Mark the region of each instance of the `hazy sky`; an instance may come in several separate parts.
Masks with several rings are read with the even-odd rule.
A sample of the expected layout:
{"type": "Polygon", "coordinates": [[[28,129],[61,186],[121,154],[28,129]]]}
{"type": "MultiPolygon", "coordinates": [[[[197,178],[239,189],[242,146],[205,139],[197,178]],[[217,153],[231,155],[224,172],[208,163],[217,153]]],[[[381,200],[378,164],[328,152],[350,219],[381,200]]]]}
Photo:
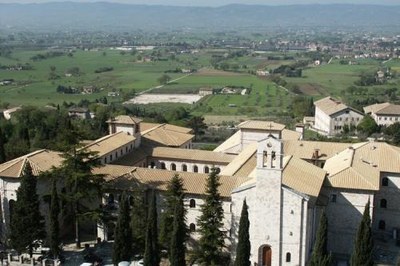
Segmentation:
{"type": "MultiPolygon", "coordinates": [[[[365,4],[375,4],[396,5],[400,5],[400,0],[101,0],[107,2],[132,3],[130,4],[154,4],[169,5],[192,6],[218,6],[235,3],[246,4],[257,4],[274,5],[297,4],[304,4],[317,3],[321,4],[340,3],[365,4]]],[[[58,2],[66,0],[0,0],[0,3],[29,3],[58,2]]],[[[74,2],[96,2],[99,0],[74,0],[74,2]]]]}

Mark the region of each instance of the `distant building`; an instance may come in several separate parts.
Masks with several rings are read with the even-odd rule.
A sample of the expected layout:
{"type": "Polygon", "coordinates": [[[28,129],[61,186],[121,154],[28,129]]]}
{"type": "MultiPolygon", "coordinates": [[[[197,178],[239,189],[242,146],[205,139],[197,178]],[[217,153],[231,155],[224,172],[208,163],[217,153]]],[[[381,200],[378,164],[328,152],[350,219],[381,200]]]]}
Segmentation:
{"type": "Polygon", "coordinates": [[[377,124],[381,126],[389,126],[393,124],[393,123],[400,122],[400,105],[397,105],[386,102],[387,103],[375,104],[364,107],[364,111],[366,114],[370,114],[377,124]]]}
{"type": "Polygon", "coordinates": [[[256,73],[257,76],[268,76],[270,74],[269,71],[263,70],[257,70],[256,73]]]}
{"type": "Polygon", "coordinates": [[[68,115],[71,117],[83,119],[90,119],[91,117],[89,110],[86,108],[74,107],[72,107],[68,109],[68,115]]]}
{"type": "Polygon", "coordinates": [[[214,89],[209,87],[204,87],[206,88],[200,88],[199,91],[199,95],[201,96],[212,95],[214,93],[214,89]]]}
{"type": "Polygon", "coordinates": [[[364,116],[362,112],[350,107],[335,99],[331,97],[327,97],[314,102],[315,108],[315,123],[314,128],[320,133],[324,135],[332,136],[338,134],[342,132],[345,126],[357,126],[364,116]]]}

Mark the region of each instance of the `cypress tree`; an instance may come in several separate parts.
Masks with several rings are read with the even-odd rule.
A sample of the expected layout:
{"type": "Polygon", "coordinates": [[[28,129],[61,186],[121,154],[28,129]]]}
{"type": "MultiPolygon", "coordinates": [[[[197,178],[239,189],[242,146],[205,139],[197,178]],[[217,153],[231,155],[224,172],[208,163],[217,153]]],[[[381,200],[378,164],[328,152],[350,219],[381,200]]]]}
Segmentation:
{"type": "Polygon", "coordinates": [[[323,211],[320,218],[319,225],[317,232],[316,239],[311,257],[310,264],[308,265],[313,266],[329,266],[331,262],[331,257],[327,250],[327,240],[328,228],[328,224],[327,215],[326,217],[325,211],[323,211]]]}
{"type": "Polygon", "coordinates": [[[209,175],[206,186],[206,195],[204,203],[201,207],[201,211],[202,213],[198,220],[200,237],[198,245],[197,255],[196,256],[200,263],[207,265],[221,265],[224,257],[223,252],[225,233],[221,230],[223,225],[223,218],[224,216],[220,194],[218,191],[220,185],[218,176],[215,168],[213,168],[209,175]]]}
{"type": "Polygon", "coordinates": [[[352,266],[372,266],[373,264],[372,251],[373,253],[373,243],[371,229],[370,206],[370,201],[368,200],[364,210],[363,216],[358,229],[356,237],[353,251],[350,264],[352,266]]]}
{"type": "Polygon", "coordinates": [[[136,191],[132,196],[131,224],[130,225],[132,232],[132,247],[134,254],[143,254],[145,249],[145,245],[147,221],[142,217],[147,217],[146,204],[145,206],[144,201],[143,192],[136,191]]]}
{"type": "Polygon", "coordinates": [[[171,237],[170,252],[170,264],[173,266],[186,266],[185,257],[185,241],[187,232],[185,222],[185,212],[184,207],[183,200],[184,199],[180,198],[177,203],[175,209],[173,221],[173,229],[171,237]]]}
{"type": "Polygon", "coordinates": [[[119,210],[118,219],[115,231],[115,237],[113,247],[113,255],[112,253],[113,262],[116,266],[120,261],[129,261],[131,257],[132,253],[131,245],[132,241],[132,234],[130,226],[130,210],[129,201],[125,193],[121,196],[121,201],[119,206],[119,210]]]}
{"type": "Polygon", "coordinates": [[[0,128],[0,164],[5,162],[6,161],[5,150],[4,143],[5,145],[5,137],[2,132],[1,127],[0,128]]]}
{"type": "Polygon", "coordinates": [[[57,181],[53,180],[52,187],[51,199],[50,212],[50,240],[49,238],[50,249],[53,256],[53,258],[57,258],[59,254],[60,250],[59,247],[60,243],[59,230],[59,221],[58,219],[60,211],[59,203],[59,199],[57,191],[56,182],[57,181]]]}
{"type": "Polygon", "coordinates": [[[246,201],[244,199],[243,203],[239,225],[238,245],[237,248],[236,253],[237,251],[236,257],[235,266],[249,266],[251,265],[250,258],[251,246],[249,236],[249,230],[250,224],[248,216],[248,207],[246,201]]]}
{"type": "Polygon", "coordinates": [[[158,266],[160,262],[159,254],[158,237],[157,219],[156,196],[154,189],[151,194],[151,200],[148,212],[147,228],[146,233],[146,238],[144,258],[144,266],[158,266]]]}
{"type": "Polygon", "coordinates": [[[165,206],[163,214],[162,212],[160,227],[160,243],[168,250],[170,249],[170,245],[172,237],[174,218],[174,214],[176,207],[180,200],[180,199],[184,197],[183,180],[176,173],[173,177],[168,184],[166,195],[165,206]]]}
{"type": "Polygon", "coordinates": [[[27,250],[31,257],[32,256],[34,240],[38,240],[43,239],[45,235],[44,226],[44,220],[40,213],[39,206],[39,198],[37,194],[37,178],[33,175],[31,166],[28,161],[25,166],[20,185],[16,192],[17,196],[17,200],[14,206],[12,218],[10,226],[11,230],[10,239],[11,246],[19,253],[27,250]]]}

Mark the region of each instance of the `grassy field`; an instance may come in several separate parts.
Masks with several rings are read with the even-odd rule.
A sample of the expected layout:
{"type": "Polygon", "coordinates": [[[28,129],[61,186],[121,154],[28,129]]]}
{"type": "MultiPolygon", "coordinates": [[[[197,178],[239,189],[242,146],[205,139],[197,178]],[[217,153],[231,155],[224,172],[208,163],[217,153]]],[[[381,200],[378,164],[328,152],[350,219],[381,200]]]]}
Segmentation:
{"type": "MultiPolygon", "coordinates": [[[[301,55],[279,53],[251,55],[227,59],[225,63],[240,65],[238,72],[227,72],[213,69],[210,64],[214,55],[223,55],[230,51],[217,49],[203,50],[193,54],[177,54],[173,56],[168,52],[161,52],[162,61],[144,62],[138,60],[138,56],[145,57],[156,51],[132,55],[128,52],[124,54],[115,50],[105,49],[94,51],[76,50],[72,56],[64,55],[50,58],[39,61],[32,61],[32,57],[38,54],[44,54],[51,50],[31,51],[14,51],[11,58],[0,57],[0,65],[5,66],[29,63],[34,70],[15,71],[0,69],[0,81],[6,79],[15,79],[14,85],[0,86],[0,107],[8,102],[11,106],[26,104],[42,106],[50,103],[57,104],[64,102],[78,102],[83,99],[93,100],[106,96],[108,92],[116,89],[126,92],[133,90],[140,92],[160,85],[157,79],[166,72],[173,80],[185,76],[153,91],[155,93],[197,93],[200,88],[205,87],[219,88],[228,87],[239,87],[250,88],[250,93],[245,95],[235,94],[221,94],[207,96],[194,105],[184,105],[191,108],[192,113],[211,117],[226,116],[259,117],[287,115],[292,98],[297,95],[264,78],[260,78],[247,73],[259,69],[265,69],[269,70],[304,59],[301,55]],[[98,93],[88,94],[62,94],[55,92],[58,85],[77,87],[92,85],[102,89],[98,93]],[[191,75],[169,72],[178,68],[196,69],[199,71],[191,75]],[[70,77],[64,75],[73,67],[79,67],[79,75],[70,77]],[[100,73],[94,72],[101,67],[113,67],[112,71],[100,73]],[[48,80],[52,70],[60,78],[53,80],[48,80]],[[278,60],[268,60],[269,55],[277,56],[278,60]],[[295,60],[283,60],[288,55],[293,56],[295,60]]],[[[304,69],[301,78],[282,77],[288,84],[288,88],[294,85],[298,86],[300,95],[312,96],[316,99],[329,95],[348,100],[369,97],[383,97],[387,88],[398,88],[400,84],[399,74],[383,85],[365,87],[362,95],[345,95],[344,90],[351,86],[360,78],[361,73],[375,71],[382,67],[390,67],[392,71],[400,73],[400,60],[396,59],[388,61],[384,64],[377,60],[360,60],[357,65],[342,65],[338,60],[334,60],[329,64],[304,69]]],[[[108,97],[108,101],[122,101],[121,97],[108,97]]]]}
{"type": "MultiPolygon", "coordinates": [[[[136,62],[136,57],[129,54],[122,55],[117,51],[105,50],[107,51],[78,51],[74,53],[72,57],[66,56],[55,57],[39,61],[33,61],[29,59],[36,54],[42,54],[46,51],[21,51],[13,54],[13,59],[0,57],[0,65],[14,65],[19,63],[23,64],[28,63],[33,66],[34,70],[18,71],[0,70],[0,80],[7,79],[14,79],[17,84],[9,86],[0,86],[0,98],[2,103],[7,102],[13,105],[25,104],[29,103],[35,105],[44,105],[50,103],[60,103],[64,101],[68,101],[76,102],[82,99],[87,99],[92,100],[104,96],[113,89],[132,90],[141,91],[159,85],[157,79],[166,71],[184,65],[176,61],[140,62],[136,62]],[[56,92],[57,85],[72,86],[81,86],[94,85],[100,88],[104,88],[100,93],[96,93],[89,95],[75,94],[77,95],[60,94],[56,92]],[[65,74],[71,67],[78,67],[81,73],[79,76],[66,77],[65,74]],[[55,66],[55,73],[61,77],[55,80],[49,80],[50,66],[55,66]],[[98,73],[93,72],[100,67],[113,67],[113,71],[98,73]]],[[[172,79],[182,76],[182,74],[169,73],[172,79]]]]}

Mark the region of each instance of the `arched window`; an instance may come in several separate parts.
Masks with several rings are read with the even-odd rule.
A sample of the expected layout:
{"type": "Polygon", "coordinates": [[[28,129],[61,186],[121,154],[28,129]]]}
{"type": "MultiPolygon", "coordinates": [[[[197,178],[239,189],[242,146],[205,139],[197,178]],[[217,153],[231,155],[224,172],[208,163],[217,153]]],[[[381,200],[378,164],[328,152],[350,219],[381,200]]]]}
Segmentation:
{"type": "Polygon", "coordinates": [[[111,192],[108,197],[108,204],[113,204],[115,199],[114,200],[114,196],[111,192]]]}
{"type": "Polygon", "coordinates": [[[383,177],[385,178],[382,178],[382,184],[380,185],[384,186],[388,186],[389,181],[387,177],[383,177]]]}
{"type": "Polygon", "coordinates": [[[286,254],[286,262],[291,262],[291,254],[292,253],[288,252],[286,254]]]}
{"type": "Polygon", "coordinates": [[[196,231],[196,227],[194,223],[191,223],[189,227],[190,232],[195,232],[196,231]]]}
{"type": "Polygon", "coordinates": [[[187,166],[188,165],[184,164],[182,166],[182,171],[186,172],[187,170],[187,166]]]}
{"type": "Polygon", "coordinates": [[[176,166],[173,162],[170,167],[172,171],[176,171],[176,166]]]}
{"type": "Polygon", "coordinates": [[[195,208],[196,206],[196,201],[193,199],[191,199],[190,202],[190,208],[195,208]]]}
{"type": "Polygon", "coordinates": [[[216,174],[219,174],[221,171],[222,170],[218,167],[216,168],[215,169],[216,174]]]}
{"type": "Polygon", "coordinates": [[[385,230],[386,224],[384,220],[380,220],[378,226],[379,229],[381,230],[385,230]]]}
{"type": "Polygon", "coordinates": [[[164,162],[162,162],[161,165],[161,169],[166,169],[166,166],[164,162]]]}
{"type": "Polygon", "coordinates": [[[380,207],[383,208],[387,208],[387,200],[385,199],[381,199],[380,203],[380,207]]]}
{"type": "Polygon", "coordinates": [[[195,165],[193,167],[193,172],[197,173],[198,171],[198,167],[199,166],[195,165]]]}
{"type": "Polygon", "coordinates": [[[210,167],[206,166],[204,168],[204,173],[209,173],[209,168],[210,167]]]}

